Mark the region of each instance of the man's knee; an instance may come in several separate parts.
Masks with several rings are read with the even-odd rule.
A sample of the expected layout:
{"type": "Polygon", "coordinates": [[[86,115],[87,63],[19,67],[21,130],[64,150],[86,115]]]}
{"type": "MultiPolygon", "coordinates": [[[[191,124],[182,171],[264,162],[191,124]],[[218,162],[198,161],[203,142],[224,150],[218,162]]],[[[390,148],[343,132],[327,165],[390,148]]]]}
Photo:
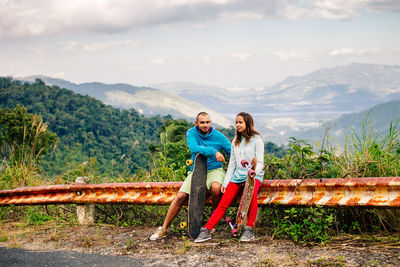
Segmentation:
{"type": "Polygon", "coordinates": [[[219,197],[221,194],[221,184],[216,182],[215,182],[211,184],[211,188],[210,189],[212,196],[214,196],[219,197]]]}
{"type": "Polygon", "coordinates": [[[188,194],[187,194],[183,192],[178,192],[178,193],[175,198],[174,201],[176,204],[180,206],[187,200],[188,194]]]}

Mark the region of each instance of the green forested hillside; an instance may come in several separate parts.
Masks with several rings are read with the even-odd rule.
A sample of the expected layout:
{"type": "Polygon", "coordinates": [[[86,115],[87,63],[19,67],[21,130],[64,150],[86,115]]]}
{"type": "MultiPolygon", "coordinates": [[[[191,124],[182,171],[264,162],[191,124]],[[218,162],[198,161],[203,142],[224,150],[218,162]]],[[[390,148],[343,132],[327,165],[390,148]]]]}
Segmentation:
{"type": "Polygon", "coordinates": [[[43,166],[46,172],[50,175],[60,173],[73,168],[93,157],[98,161],[97,165],[101,173],[111,172],[116,173],[126,172],[131,173],[138,169],[147,167],[147,153],[149,144],[158,142],[158,129],[168,117],[162,117],[158,116],[150,118],[144,117],[134,110],[119,110],[106,105],[91,97],[76,94],[71,91],[54,86],[47,86],[39,79],[31,84],[2,77],[0,81],[0,108],[15,108],[18,104],[26,107],[28,112],[40,115],[47,124],[52,132],[56,133],[60,140],[57,148],[53,153],[49,153],[43,166]]]}

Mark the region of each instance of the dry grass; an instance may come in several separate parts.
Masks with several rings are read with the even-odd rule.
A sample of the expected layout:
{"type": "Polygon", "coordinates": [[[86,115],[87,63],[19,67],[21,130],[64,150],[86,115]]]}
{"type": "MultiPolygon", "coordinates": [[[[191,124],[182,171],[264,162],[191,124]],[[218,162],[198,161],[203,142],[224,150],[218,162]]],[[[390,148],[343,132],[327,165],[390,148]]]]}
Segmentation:
{"type": "Polygon", "coordinates": [[[370,237],[352,236],[342,236],[335,241],[327,245],[308,247],[297,245],[289,241],[281,240],[272,240],[267,237],[260,236],[254,243],[242,243],[230,238],[229,232],[224,225],[219,227],[210,242],[198,244],[193,242],[184,231],[171,232],[166,238],[158,242],[154,242],[147,240],[155,229],[147,227],[121,227],[113,225],[99,224],[85,226],[73,225],[63,222],[53,220],[44,222],[40,225],[29,225],[19,222],[2,222],[0,233],[0,246],[24,248],[34,250],[65,250],[106,254],[113,255],[128,255],[135,258],[152,260],[152,264],[163,264],[193,266],[201,265],[238,266],[347,266],[370,265],[376,262],[380,265],[389,266],[400,265],[399,252],[400,254],[399,236],[374,236],[370,237]]]}

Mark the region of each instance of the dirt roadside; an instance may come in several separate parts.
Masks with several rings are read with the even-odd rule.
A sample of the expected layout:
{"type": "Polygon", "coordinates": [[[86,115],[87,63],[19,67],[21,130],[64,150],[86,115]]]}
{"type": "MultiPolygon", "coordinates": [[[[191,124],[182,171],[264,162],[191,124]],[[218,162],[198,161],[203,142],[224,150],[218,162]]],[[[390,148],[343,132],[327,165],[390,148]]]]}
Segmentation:
{"type": "Polygon", "coordinates": [[[274,240],[256,231],[258,237],[256,241],[249,243],[241,243],[235,239],[231,239],[229,231],[225,226],[219,226],[209,242],[197,244],[188,238],[185,229],[172,231],[165,239],[155,242],[148,239],[155,229],[154,227],[120,227],[113,225],[98,224],[86,226],[69,225],[65,223],[52,221],[46,222],[41,225],[30,225],[14,222],[2,222],[0,233],[0,246],[11,248],[21,248],[38,251],[70,251],[94,253],[109,255],[127,255],[136,259],[145,260],[147,266],[292,266],[400,266],[400,247],[399,236],[381,237],[370,236],[365,238],[350,236],[339,238],[326,245],[306,246],[297,245],[290,241],[274,240]]]}

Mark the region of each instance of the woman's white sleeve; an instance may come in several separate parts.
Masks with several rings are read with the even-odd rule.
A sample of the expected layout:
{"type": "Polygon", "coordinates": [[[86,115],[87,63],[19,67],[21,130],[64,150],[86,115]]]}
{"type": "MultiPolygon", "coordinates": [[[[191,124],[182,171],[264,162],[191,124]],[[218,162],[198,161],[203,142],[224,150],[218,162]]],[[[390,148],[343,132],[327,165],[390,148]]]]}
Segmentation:
{"type": "Polygon", "coordinates": [[[258,174],[262,171],[263,171],[264,165],[264,144],[261,138],[257,138],[256,141],[256,148],[255,155],[257,159],[257,164],[255,172],[258,174]]]}
{"type": "Polygon", "coordinates": [[[228,167],[223,184],[221,185],[226,188],[231,179],[232,176],[236,167],[235,149],[233,142],[232,143],[231,148],[231,152],[228,167]]]}

